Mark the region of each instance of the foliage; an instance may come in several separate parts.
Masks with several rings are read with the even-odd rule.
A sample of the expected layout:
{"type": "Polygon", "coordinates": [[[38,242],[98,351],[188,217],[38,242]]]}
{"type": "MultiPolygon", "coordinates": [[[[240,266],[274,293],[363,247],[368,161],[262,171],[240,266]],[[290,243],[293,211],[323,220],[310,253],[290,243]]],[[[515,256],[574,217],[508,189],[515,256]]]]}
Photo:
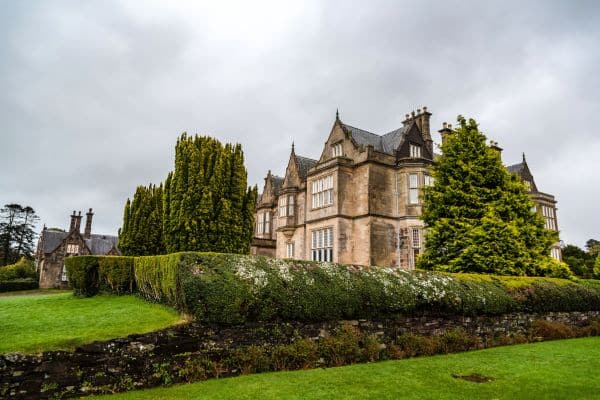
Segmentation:
{"type": "Polygon", "coordinates": [[[138,187],[132,201],[128,199],[125,205],[123,226],[120,232],[120,247],[125,255],[153,255],[183,251],[215,251],[235,253],[249,253],[254,223],[254,209],[257,197],[257,188],[248,188],[247,183],[247,172],[244,165],[244,157],[241,145],[223,144],[216,139],[205,136],[188,136],[184,133],[178,140],[175,147],[175,169],[168,174],[164,184],[138,187]]]}
{"type": "Polygon", "coordinates": [[[88,298],[75,297],[70,293],[0,297],[0,318],[2,325],[0,332],[0,353],[13,352],[35,352],[62,349],[71,350],[77,346],[95,341],[154,331],[173,325],[181,319],[175,311],[166,307],[149,303],[133,296],[115,296],[105,295],[88,298]]]}
{"type": "Polygon", "coordinates": [[[101,291],[117,294],[132,293],[135,287],[135,283],[133,273],[133,257],[118,256],[76,256],[65,258],[65,264],[68,280],[76,295],[89,297],[94,295],[101,291]]]}
{"type": "Polygon", "coordinates": [[[158,186],[150,184],[148,187],[142,186],[138,186],[134,195],[133,201],[127,200],[124,211],[123,226],[119,232],[119,247],[123,255],[135,256],[165,254],[165,246],[162,231],[163,205],[163,188],[162,183],[158,186]]]}
{"type": "Polygon", "coordinates": [[[135,286],[134,271],[133,273],[134,257],[118,256],[106,256],[98,258],[98,266],[99,280],[101,289],[118,295],[126,293],[133,293],[135,286]]]}
{"type": "Polygon", "coordinates": [[[532,325],[529,332],[530,336],[533,340],[540,338],[544,340],[556,340],[573,338],[578,336],[576,330],[571,326],[558,322],[542,320],[535,320],[532,325]]]}
{"type": "Polygon", "coordinates": [[[34,227],[39,218],[35,213],[34,209],[28,206],[24,207],[18,204],[7,204],[0,209],[0,266],[14,263],[22,257],[32,258],[34,250],[34,242],[35,236],[34,227]]]}
{"type": "Polygon", "coordinates": [[[140,294],[151,301],[169,304],[205,322],[223,324],[238,324],[254,321],[317,321],[364,318],[383,318],[401,314],[412,315],[424,312],[452,315],[494,315],[519,311],[539,312],[600,310],[600,287],[556,278],[513,277],[470,274],[453,274],[424,271],[409,272],[395,269],[374,267],[367,268],[325,263],[275,259],[228,254],[187,252],[160,256],[135,258],[135,277],[140,294]]]}
{"type": "Polygon", "coordinates": [[[99,267],[98,262],[98,256],[77,256],[65,258],[65,266],[69,283],[76,295],[89,297],[97,294],[100,288],[98,271],[99,267]]]}
{"type": "Polygon", "coordinates": [[[19,291],[35,289],[39,288],[39,281],[35,278],[17,278],[19,279],[5,280],[0,280],[0,293],[4,292],[19,291]]]}
{"type": "Polygon", "coordinates": [[[594,273],[594,264],[596,256],[595,253],[597,245],[595,239],[589,239],[586,246],[587,251],[584,250],[575,245],[570,244],[565,246],[562,250],[563,261],[566,263],[574,274],[580,277],[587,278],[593,277],[594,273]]]}
{"type": "Polygon", "coordinates": [[[534,276],[555,271],[547,268],[551,246],[557,239],[556,234],[544,228],[544,222],[538,214],[532,211],[533,204],[527,194],[525,186],[516,175],[511,175],[502,164],[498,153],[486,145],[486,138],[478,129],[477,122],[458,116],[459,127],[448,138],[442,146],[443,154],[433,168],[435,184],[425,190],[423,218],[427,228],[425,251],[418,260],[420,268],[454,272],[470,272],[505,275],[529,275],[534,276]]]}
{"type": "Polygon", "coordinates": [[[33,261],[22,257],[19,261],[14,264],[5,266],[0,269],[0,281],[5,281],[17,279],[22,279],[26,278],[37,279],[37,275],[33,261]]]}

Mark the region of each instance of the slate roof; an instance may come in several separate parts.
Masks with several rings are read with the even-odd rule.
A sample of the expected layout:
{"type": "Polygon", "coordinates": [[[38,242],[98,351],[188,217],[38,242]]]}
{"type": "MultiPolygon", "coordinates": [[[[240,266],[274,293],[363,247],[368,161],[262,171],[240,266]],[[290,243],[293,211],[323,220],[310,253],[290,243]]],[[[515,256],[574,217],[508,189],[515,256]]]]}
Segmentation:
{"type": "Polygon", "coordinates": [[[275,195],[278,195],[283,184],[285,178],[273,175],[272,177],[273,179],[273,187],[275,195]]]}
{"type": "Polygon", "coordinates": [[[42,236],[41,241],[43,245],[43,253],[50,253],[56,249],[62,242],[66,238],[68,234],[67,232],[49,229],[42,232],[42,236]]]}
{"type": "Polygon", "coordinates": [[[86,244],[90,250],[93,255],[103,255],[108,253],[113,247],[118,248],[118,236],[101,235],[97,234],[92,234],[90,239],[85,239],[86,244]]]}
{"type": "Polygon", "coordinates": [[[357,144],[366,146],[371,145],[375,150],[389,154],[394,155],[395,150],[399,148],[403,141],[408,129],[408,125],[382,135],[380,135],[373,133],[342,123],[343,128],[350,132],[350,134],[357,144]]]}
{"type": "MultiPolygon", "coordinates": [[[[93,256],[94,255],[103,255],[108,253],[113,247],[118,248],[118,237],[116,236],[92,234],[90,239],[84,239],[93,256]]],[[[49,229],[42,232],[42,236],[41,240],[42,246],[43,253],[51,253],[58,247],[69,234],[68,232],[50,229],[49,229]]]]}
{"type": "Polygon", "coordinates": [[[309,158],[297,155],[295,155],[296,159],[299,169],[299,173],[302,179],[306,179],[309,168],[310,169],[315,166],[318,162],[318,160],[316,160],[309,158]]]}
{"type": "Polygon", "coordinates": [[[508,166],[507,165],[507,169],[510,171],[508,172],[514,173],[520,176],[521,176],[525,169],[525,163],[520,163],[508,166]]]}

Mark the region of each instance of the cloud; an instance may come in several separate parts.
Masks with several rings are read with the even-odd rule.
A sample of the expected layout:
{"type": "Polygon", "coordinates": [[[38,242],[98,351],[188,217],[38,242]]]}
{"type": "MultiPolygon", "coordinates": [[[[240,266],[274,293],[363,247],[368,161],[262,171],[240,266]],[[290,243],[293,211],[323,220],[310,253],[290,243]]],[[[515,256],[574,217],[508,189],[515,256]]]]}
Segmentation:
{"type": "Polygon", "coordinates": [[[348,1],[283,3],[275,1],[237,2],[147,2],[125,1],[95,2],[57,1],[46,3],[21,1],[7,4],[0,18],[0,128],[3,137],[0,149],[0,201],[31,204],[49,226],[65,226],[72,209],[96,209],[95,230],[111,233],[120,226],[123,203],[139,184],[161,181],[172,167],[174,142],[181,132],[208,134],[244,145],[250,183],[261,183],[268,168],[283,175],[293,140],[302,155],[318,157],[338,107],[343,121],[381,134],[399,126],[405,113],[425,105],[433,112],[432,128],[454,120],[458,114],[476,118],[487,135],[500,143],[506,163],[517,162],[525,151],[539,188],[557,196],[563,240],[581,245],[589,238],[599,236],[600,218],[593,207],[600,191],[595,158],[600,142],[593,129],[600,124],[597,67],[600,63],[598,9],[595,2],[581,2],[576,6],[540,2],[445,2],[348,1]]]}

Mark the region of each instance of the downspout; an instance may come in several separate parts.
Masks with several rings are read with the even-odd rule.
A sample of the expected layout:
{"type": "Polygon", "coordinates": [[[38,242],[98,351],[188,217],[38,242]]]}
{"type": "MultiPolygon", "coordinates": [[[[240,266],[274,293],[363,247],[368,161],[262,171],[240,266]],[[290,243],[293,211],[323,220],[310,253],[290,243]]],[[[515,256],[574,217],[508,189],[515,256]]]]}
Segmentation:
{"type": "Polygon", "coordinates": [[[400,173],[396,172],[395,177],[395,193],[396,207],[397,229],[397,235],[396,239],[397,243],[397,267],[400,267],[401,245],[400,240],[400,229],[399,206],[399,199],[398,184],[399,174],[400,173]]]}

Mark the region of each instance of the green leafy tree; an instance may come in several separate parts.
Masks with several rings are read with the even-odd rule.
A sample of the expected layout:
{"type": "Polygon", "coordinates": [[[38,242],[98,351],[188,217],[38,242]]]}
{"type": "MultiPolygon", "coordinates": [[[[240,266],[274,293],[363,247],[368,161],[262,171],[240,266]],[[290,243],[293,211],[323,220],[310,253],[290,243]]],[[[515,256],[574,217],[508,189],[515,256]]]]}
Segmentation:
{"type": "Polygon", "coordinates": [[[593,274],[595,256],[594,256],[575,245],[569,244],[562,249],[562,255],[564,261],[575,275],[585,278],[591,278],[593,274]]]}
{"type": "Polygon", "coordinates": [[[504,167],[497,152],[486,145],[486,137],[479,131],[476,121],[458,116],[458,129],[449,135],[442,147],[443,154],[433,168],[434,185],[425,189],[423,218],[427,230],[425,251],[418,260],[420,268],[456,272],[471,272],[510,275],[568,275],[567,267],[552,260],[549,255],[551,246],[557,239],[557,235],[545,229],[543,220],[533,209],[534,205],[528,196],[524,184],[504,167]]]}
{"type": "Polygon", "coordinates": [[[593,270],[593,277],[596,279],[600,279],[600,253],[596,258],[593,270]]]}
{"type": "Polygon", "coordinates": [[[7,204],[0,209],[0,265],[5,265],[12,264],[18,261],[21,257],[32,258],[34,251],[34,242],[36,237],[35,228],[35,224],[39,219],[34,209],[28,206],[23,207],[19,204],[7,204]]]}

